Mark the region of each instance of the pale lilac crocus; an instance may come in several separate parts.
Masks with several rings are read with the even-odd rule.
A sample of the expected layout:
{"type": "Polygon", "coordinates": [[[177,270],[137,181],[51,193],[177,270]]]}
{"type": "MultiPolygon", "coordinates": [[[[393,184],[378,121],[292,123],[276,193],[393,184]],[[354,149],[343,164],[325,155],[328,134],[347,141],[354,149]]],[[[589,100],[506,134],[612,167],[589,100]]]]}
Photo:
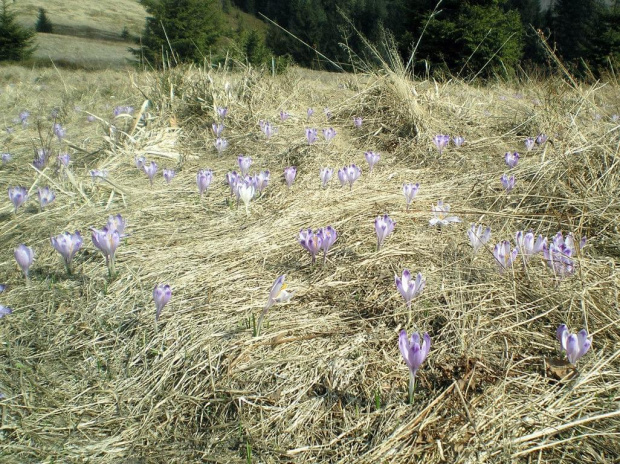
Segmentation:
{"type": "Polygon", "coordinates": [[[37,195],[39,200],[41,211],[48,205],[54,201],[56,197],[55,192],[47,186],[42,188],[37,188],[37,195]]]}
{"type": "Polygon", "coordinates": [[[373,151],[368,151],[364,153],[364,155],[366,160],[369,165],[369,171],[372,172],[374,166],[380,159],[380,155],[377,153],[373,151]]]}
{"type": "Polygon", "coordinates": [[[333,169],[328,167],[322,167],[320,170],[320,177],[323,189],[324,188],[326,188],[333,175],[333,169]]]}
{"type": "Polygon", "coordinates": [[[329,250],[334,243],[337,239],[338,235],[335,229],[331,225],[324,228],[319,229],[316,233],[321,237],[321,246],[323,250],[323,263],[326,264],[326,257],[329,250]]]}
{"type": "Polygon", "coordinates": [[[348,183],[351,191],[354,183],[361,175],[362,171],[357,165],[353,164],[344,167],[338,171],[338,175],[341,185],[343,186],[348,183]]]}
{"type": "Polygon", "coordinates": [[[53,126],[53,131],[54,135],[56,135],[60,143],[66,134],[66,130],[62,127],[60,123],[54,123],[53,126]]]}
{"type": "Polygon", "coordinates": [[[126,220],[122,217],[121,213],[116,215],[110,215],[106,224],[106,226],[109,230],[116,231],[119,233],[120,238],[123,238],[127,236],[124,232],[127,224],[126,220]]]}
{"type": "Polygon", "coordinates": [[[14,256],[17,263],[21,269],[26,279],[28,279],[29,268],[33,265],[34,255],[33,249],[21,243],[14,251],[14,256]]]}
{"type": "Polygon", "coordinates": [[[118,230],[109,228],[108,226],[104,226],[102,230],[91,228],[91,236],[94,246],[101,251],[105,258],[108,267],[109,275],[112,276],[115,274],[115,254],[118,247],[120,245],[121,235],[118,230]]]}
{"type": "Polygon", "coordinates": [[[218,138],[220,137],[224,129],[224,125],[220,123],[213,123],[212,126],[212,130],[215,136],[218,138]]]}
{"type": "Polygon", "coordinates": [[[409,311],[411,311],[411,304],[413,299],[422,292],[425,286],[426,282],[421,273],[418,273],[415,280],[412,280],[410,271],[408,269],[404,269],[401,277],[395,274],[395,281],[397,289],[405,301],[406,304],[409,311]]]}
{"type": "Polygon", "coordinates": [[[556,247],[560,248],[564,247],[571,250],[572,255],[574,255],[579,251],[585,247],[587,240],[585,236],[581,238],[577,245],[571,232],[567,234],[565,239],[561,231],[559,231],[552,239],[553,243],[556,247]]]}
{"type": "Polygon", "coordinates": [[[489,241],[491,234],[491,228],[487,226],[484,230],[482,225],[478,225],[476,228],[476,224],[471,224],[470,229],[467,233],[470,240],[470,244],[472,245],[474,253],[475,254],[489,241]]]}
{"type": "Polygon", "coordinates": [[[286,291],[286,286],[285,282],[286,274],[279,276],[274,282],[270,291],[266,304],[260,314],[255,330],[255,334],[256,336],[260,335],[260,332],[264,318],[271,307],[275,304],[288,302],[293,297],[294,293],[286,291]]]}
{"type": "Polygon", "coordinates": [[[249,215],[249,204],[251,200],[255,194],[255,189],[254,184],[253,186],[251,182],[243,182],[239,182],[237,186],[237,194],[239,199],[244,203],[246,211],[246,215],[249,215]]]}
{"type": "Polygon", "coordinates": [[[519,251],[515,248],[511,248],[511,243],[507,240],[505,240],[495,245],[493,252],[493,254],[497,262],[500,273],[502,273],[506,270],[512,267],[519,251]]]}
{"type": "Polygon", "coordinates": [[[296,168],[291,166],[292,167],[286,167],[284,170],[284,175],[285,181],[289,189],[290,189],[295,179],[297,171],[296,168]]]}
{"type": "Polygon", "coordinates": [[[221,119],[227,118],[226,117],[228,112],[228,108],[226,107],[217,107],[217,113],[220,118],[221,119]]]}
{"type": "Polygon", "coordinates": [[[163,176],[167,184],[171,184],[170,183],[175,176],[176,174],[175,170],[171,169],[166,169],[166,167],[163,171],[163,176]]]}
{"type": "Polygon", "coordinates": [[[511,169],[516,167],[520,157],[519,153],[515,152],[506,152],[504,156],[504,157],[506,163],[511,169]]]}
{"type": "Polygon", "coordinates": [[[503,174],[500,178],[503,188],[507,191],[505,192],[509,192],[514,188],[515,184],[515,177],[514,175],[510,176],[503,174]]]}
{"type": "Polygon", "coordinates": [[[143,170],[149,179],[151,186],[153,185],[153,180],[155,176],[158,169],[158,165],[153,161],[149,162],[151,163],[146,164],[143,166],[143,170]]]}
{"type": "MultiPolygon", "coordinates": [[[[0,304],[0,318],[12,314],[13,310],[11,308],[0,304]]],[[[4,397],[1,393],[0,396],[1,394],[0,399],[1,399],[4,397]]]]}
{"type": "Polygon", "coordinates": [[[543,248],[543,255],[549,267],[553,270],[554,274],[558,279],[562,279],[572,275],[575,273],[575,264],[572,258],[573,254],[572,250],[564,245],[563,246],[559,246],[552,242],[543,248]]]}
{"type": "Polygon", "coordinates": [[[433,138],[433,142],[436,146],[439,152],[440,157],[444,149],[448,144],[450,140],[450,136],[441,134],[438,134],[433,138]]]}
{"type": "Polygon", "coordinates": [[[289,119],[290,115],[288,112],[282,110],[281,112],[280,110],[280,117],[281,121],[287,121],[285,120],[289,119]]]}
{"type": "Polygon", "coordinates": [[[529,261],[529,259],[539,253],[543,252],[545,247],[547,244],[547,238],[540,235],[536,239],[532,230],[526,233],[523,231],[517,231],[515,235],[515,241],[518,252],[521,254],[525,262],[529,261]]]}
{"type": "Polygon", "coordinates": [[[261,127],[262,131],[268,140],[270,139],[272,135],[277,134],[277,128],[270,123],[269,121],[264,121],[261,127]]]}
{"type": "Polygon", "coordinates": [[[378,216],[375,220],[375,229],[377,237],[377,252],[381,247],[385,240],[393,231],[395,227],[396,223],[387,214],[383,216],[378,216]]]}
{"type": "Polygon", "coordinates": [[[8,195],[10,200],[14,207],[15,214],[17,213],[17,209],[27,201],[28,197],[28,193],[26,188],[22,186],[8,187],[8,195]]]}
{"type": "Polygon", "coordinates": [[[305,131],[308,144],[309,145],[313,144],[317,139],[317,129],[315,128],[306,128],[305,131]]]}
{"type": "Polygon", "coordinates": [[[536,144],[541,145],[545,143],[548,139],[548,136],[546,135],[547,134],[541,133],[536,137],[536,144]]]}
{"type": "Polygon", "coordinates": [[[242,176],[244,176],[248,174],[250,167],[252,163],[252,159],[251,157],[239,156],[238,158],[238,162],[242,176]]]}
{"type": "Polygon", "coordinates": [[[359,129],[362,127],[363,121],[361,117],[353,117],[353,123],[356,128],[359,129]]]}
{"type": "Polygon", "coordinates": [[[135,164],[137,169],[142,170],[146,164],[146,158],[143,156],[137,156],[134,158],[135,164]]]}
{"type": "Polygon", "coordinates": [[[430,350],[431,340],[427,332],[424,334],[422,344],[421,342],[420,335],[416,332],[412,332],[410,339],[408,338],[406,330],[402,329],[399,334],[399,342],[398,340],[399,349],[404,360],[410,371],[409,392],[409,403],[413,403],[413,397],[415,385],[415,378],[418,370],[427,357],[430,350]]]}
{"type": "Polygon", "coordinates": [[[12,155],[9,153],[2,153],[1,155],[0,153],[0,158],[3,164],[5,164],[12,160],[12,155]]]}
{"type": "Polygon", "coordinates": [[[212,182],[213,178],[213,172],[210,170],[200,169],[197,174],[196,180],[199,192],[202,198],[203,193],[206,192],[212,182]]]}
{"type": "Polygon", "coordinates": [[[255,182],[255,187],[257,191],[258,191],[261,195],[263,191],[268,185],[270,177],[270,173],[267,169],[266,171],[262,171],[258,173],[255,177],[256,181],[255,182]]]}
{"type": "Polygon", "coordinates": [[[230,192],[231,196],[235,193],[236,186],[239,181],[239,176],[237,172],[235,171],[231,171],[233,172],[228,172],[226,175],[226,181],[230,188],[230,192]]]}
{"type": "Polygon", "coordinates": [[[327,120],[330,120],[332,117],[333,116],[330,109],[326,107],[325,109],[324,107],[324,113],[326,117],[327,120]]]}
{"type": "Polygon", "coordinates": [[[19,113],[18,120],[24,126],[26,126],[28,123],[28,119],[30,115],[29,111],[25,110],[24,110],[19,113]]]}
{"type": "Polygon", "coordinates": [[[313,232],[312,229],[301,229],[299,235],[298,240],[301,246],[309,252],[311,256],[312,264],[315,264],[317,254],[322,250],[322,236],[317,233],[313,232]]]}
{"type": "Polygon", "coordinates": [[[307,119],[309,120],[314,113],[314,110],[312,108],[308,108],[307,111],[307,119]]]}
{"type": "Polygon", "coordinates": [[[327,142],[330,142],[336,135],[336,131],[334,128],[330,127],[322,130],[323,134],[324,137],[327,142]]]}
{"type": "Polygon", "coordinates": [[[76,230],[74,234],[68,232],[64,232],[55,237],[51,237],[51,243],[55,250],[62,256],[68,273],[71,274],[71,262],[78,250],[82,247],[83,241],[79,231],[76,230]]]}
{"type": "Polygon", "coordinates": [[[456,147],[461,147],[465,141],[464,137],[462,136],[454,136],[452,139],[453,142],[456,147]]]}
{"type": "Polygon", "coordinates": [[[95,169],[90,171],[90,174],[93,181],[94,182],[107,178],[108,172],[107,170],[99,170],[95,169]]]}
{"type": "Polygon", "coordinates": [[[579,359],[587,353],[591,346],[592,338],[588,338],[588,333],[584,328],[576,334],[571,334],[565,324],[561,324],[556,331],[556,337],[560,343],[562,350],[566,352],[567,358],[570,363],[574,365],[579,359]]]}
{"type": "Polygon", "coordinates": [[[153,298],[155,303],[156,309],[156,323],[164,307],[169,301],[171,297],[171,289],[170,285],[166,284],[160,284],[156,285],[153,291],[153,298]]]}
{"type": "Polygon", "coordinates": [[[417,194],[419,189],[419,183],[414,184],[412,183],[404,183],[402,189],[403,194],[406,200],[407,210],[409,209],[411,203],[417,194]]]}
{"type": "Polygon", "coordinates": [[[527,151],[531,151],[534,147],[535,146],[535,142],[534,138],[530,137],[529,137],[524,140],[525,146],[527,151]]]}
{"type": "Polygon", "coordinates": [[[116,106],[113,111],[114,117],[118,117],[122,115],[129,115],[133,114],[134,110],[135,109],[131,106],[127,106],[121,105],[120,106],[116,106]]]}
{"type": "Polygon", "coordinates": [[[436,207],[434,204],[431,209],[433,216],[428,223],[432,226],[438,225],[443,226],[449,225],[451,223],[456,223],[461,222],[460,218],[456,216],[450,216],[450,210],[451,208],[449,204],[444,204],[442,200],[438,200],[436,207]]]}
{"type": "Polygon", "coordinates": [[[222,155],[222,153],[226,150],[228,146],[228,142],[226,139],[218,137],[215,141],[214,145],[218,153],[218,155],[222,155]]]}
{"type": "Polygon", "coordinates": [[[94,122],[96,119],[97,118],[93,115],[89,114],[86,119],[87,119],[87,122],[90,123],[94,122]]]}
{"type": "Polygon", "coordinates": [[[65,167],[66,169],[69,165],[71,160],[69,153],[60,153],[62,154],[58,155],[58,160],[61,166],[65,167]]]}

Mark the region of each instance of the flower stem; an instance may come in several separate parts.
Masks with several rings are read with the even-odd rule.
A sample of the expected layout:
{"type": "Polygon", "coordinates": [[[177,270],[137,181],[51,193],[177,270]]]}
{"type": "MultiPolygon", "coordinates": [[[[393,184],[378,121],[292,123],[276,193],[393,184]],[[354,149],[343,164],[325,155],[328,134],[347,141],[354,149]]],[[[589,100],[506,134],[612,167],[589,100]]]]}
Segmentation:
{"type": "Polygon", "coordinates": [[[413,404],[413,398],[415,387],[415,375],[414,373],[410,371],[409,388],[409,404],[413,404]]]}

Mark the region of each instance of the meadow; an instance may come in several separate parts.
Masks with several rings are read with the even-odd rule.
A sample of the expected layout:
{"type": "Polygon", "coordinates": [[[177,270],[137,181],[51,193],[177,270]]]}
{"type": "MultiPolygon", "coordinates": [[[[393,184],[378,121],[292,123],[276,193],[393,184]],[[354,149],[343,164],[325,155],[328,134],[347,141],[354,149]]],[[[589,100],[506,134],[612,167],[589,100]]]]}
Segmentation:
{"type": "Polygon", "coordinates": [[[6,308],[0,318],[0,455],[3,462],[185,463],[190,462],[400,463],[407,462],[618,462],[620,450],[619,213],[619,85],[612,80],[586,85],[559,77],[473,84],[462,81],[413,80],[391,69],[357,74],[330,74],[293,68],[275,77],[251,68],[232,71],[182,67],[159,73],[22,68],[12,65],[0,74],[2,121],[0,180],[3,191],[23,185],[29,198],[16,209],[6,193],[0,207],[0,302],[6,308]],[[430,335],[430,351],[418,370],[412,401],[408,398],[409,370],[398,347],[400,330],[430,335]],[[127,222],[117,239],[114,273],[90,237],[118,213],[127,222]],[[319,252],[315,264],[300,242],[300,230],[331,226],[338,234],[325,259],[319,252]],[[230,172],[240,172],[239,156],[251,156],[250,175],[269,170],[269,182],[262,192],[236,199],[240,186],[249,189],[252,179],[229,186],[230,172]],[[573,333],[585,328],[592,347],[579,360],[568,362],[555,333],[562,323],[573,333]],[[49,238],[78,230],[84,240],[68,271],[49,238]],[[408,308],[395,283],[406,268],[427,282],[408,308]],[[260,331],[255,327],[276,279],[284,274],[291,299],[271,306],[260,331]],[[547,254],[517,250],[516,233],[530,231],[547,239],[547,254]],[[468,233],[471,223],[491,228],[491,237],[474,252],[468,233]],[[34,249],[27,279],[14,258],[20,243],[34,249]],[[396,224],[377,250],[376,219],[387,214],[396,224]],[[548,256],[556,233],[575,238],[572,250],[548,256]],[[172,296],[156,318],[154,287],[169,284],[172,296]],[[337,171],[353,164],[362,169],[358,179],[342,186],[337,171]],[[439,201],[450,205],[455,221],[437,225],[439,201]],[[464,137],[464,143],[437,149],[438,134],[464,137]],[[36,189],[48,186],[55,192],[55,200],[41,208],[36,189]],[[212,170],[213,181],[200,195],[197,183],[199,170],[212,170]],[[409,206],[402,190],[405,183],[420,184],[409,206]],[[371,150],[380,156],[371,172],[364,153],[371,150]],[[319,174],[324,166],[334,170],[324,188],[319,174]],[[505,153],[520,153],[515,167],[507,166],[505,153]],[[289,188],[283,174],[289,166],[297,170],[289,188]],[[514,188],[507,190],[499,178],[514,176],[514,188]],[[306,129],[317,129],[317,140],[309,144],[306,129]],[[147,174],[153,160],[158,168],[151,184],[147,174]],[[211,125],[224,124],[219,143],[211,125]],[[162,175],[164,168],[176,171],[168,184],[162,175]],[[328,142],[322,130],[332,128],[336,134],[328,142]],[[545,134],[528,149],[525,140],[545,134]],[[66,167],[57,157],[69,153],[66,167]]]}

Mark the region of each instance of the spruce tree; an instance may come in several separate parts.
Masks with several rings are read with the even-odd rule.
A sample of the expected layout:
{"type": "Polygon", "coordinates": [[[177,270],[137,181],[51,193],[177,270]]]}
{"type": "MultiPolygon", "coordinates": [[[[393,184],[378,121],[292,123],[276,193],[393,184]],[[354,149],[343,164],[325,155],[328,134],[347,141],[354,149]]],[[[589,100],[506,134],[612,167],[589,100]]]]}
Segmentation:
{"type": "Polygon", "coordinates": [[[47,18],[45,9],[40,7],[36,23],[35,24],[35,28],[36,32],[45,33],[53,33],[53,26],[50,20],[47,18]]]}
{"type": "Polygon", "coordinates": [[[24,28],[17,23],[15,16],[9,9],[7,0],[2,0],[0,8],[0,61],[19,61],[30,57],[36,48],[33,43],[35,32],[24,28]]]}

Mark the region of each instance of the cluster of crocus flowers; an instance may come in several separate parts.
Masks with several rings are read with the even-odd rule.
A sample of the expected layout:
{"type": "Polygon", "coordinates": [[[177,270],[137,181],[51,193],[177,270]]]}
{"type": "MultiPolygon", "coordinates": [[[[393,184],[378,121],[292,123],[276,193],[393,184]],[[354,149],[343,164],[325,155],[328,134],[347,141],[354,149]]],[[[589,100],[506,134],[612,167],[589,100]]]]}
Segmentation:
{"type": "Polygon", "coordinates": [[[336,131],[334,128],[330,127],[322,130],[323,134],[324,137],[327,142],[330,142],[336,135],[336,131]]]}
{"type": "Polygon", "coordinates": [[[223,155],[221,154],[227,149],[228,145],[228,142],[225,138],[217,137],[214,143],[215,148],[219,155],[223,155]]]}
{"type": "Polygon", "coordinates": [[[592,340],[588,336],[587,330],[583,329],[576,334],[571,334],[565,324],[561,324],[556,331],[556,336],[561,345],[562,350],[566,352],[567,358],[570,363],[574,365],[579,359],[587,353],[591,346],[592,340]]]}
{"type": "Polygon", "coordinates": [[[398,343],[401,354],[410,371],[409,392],[409,403],[413,403],[413,396],[415,384],[415,378],[418,370],[427,357],[430,350],[431,340],[427,332],[423,334],[422,341],[420,335],[414,331],[409,339],[406,330],[402,329],[399,334],[399,339],[398,343]]]}
{"type": "Polygon", "coordinates": [[[332,226],[326,226],[328,227],[318,229],[314,232],[310,229],[302,229],[299,234],[299,238],[298,238],[300,245],[310,253],[312,261],[313,265],[316,260],[316,256],[323,250],[323,263],[325,264],[328,251],[337,239],[338,234],[332,226]]]}
{"type": "Polygon", "coordinates": [[[17,209],[27,201],[28,197],[28,193],[26,188],[22,186],[8,187],[8,195],[10,200],[14,207],[15,214],[17,213],[17,209]]]}
{"type": "Polygon", "coordinates": [[[506,270],[512,267],[519,251],[515,248],[511,248],[511,243],[507,240],[505,240],[495,245],[493,252],[493,256],[495,257],[500,273],[502,273],[506,270]]]}
{"type": "Polygon", "coordinates": [[[153,181],[156,174],[158,170],[158,165],[153,161],[149,162],[151,163],[145,163],[143,166],[143,170],[149,179],[151,187],[153,185],[153,181]]]}
{"type": "Polygon", "coordinates": [[[380,159],[380,155],[377,153],[373,151],[368,151],[364,153],[364,155],[366,160],[369,165],[369,171],[372,172],[374,166],[380,159]]]}
{"type": "Polygon", "coordinates": [[[484,230],[482,225],[471,224],[470,229],[467,233],[474,251],[475,255],[479,250],[482,247],[489,241],[491,234],[491,228],[487,226],[484,230]]]}
{"type": "Polygon", "coordinates": [[[50,189],[51,188],[47,186],[42,188],[40,187],[37,188],[37,194],[41,210],[43,210],[46,206],[50,204],[55,200],[56,196],[54,191],[50,189]]]}
{"type": "Polygon", "coordinates": [[[156,309],[156,322],[159,319],[161,312],[166,304],[168,303],[171,297],[171,289],[170,285],[166,284],[160,284],[156,285],[153,291],[153,298],[155,303],[156,309]]]}
{"type": "Polygon", "coordinates": [[[110,216],[106,225],[100,230],[91,227],[91,236],[94,246],[100,250],[104,256],[108,267],[109,275],[112,276],[115,274],[115,254],[117,249],[120,244],[120,240],[124,237],[124,230],[127,222],[125,221],[120,214],[115,216],[110,216]]]}
{"type": "Polygon", "coordinates": [[[550,244],[543,244],[543,255],[548,265],[553,271],[556,276],[561,279],[573,275],[575,271],[575,264],[573,258],[586,244],[586,237],[582,237],[578,244],[575,243],[573,236],[568,233],[565,239],[562,232],[558,232],[553,238],[550,244]]]}
{"type": "Polygon", "coordinates": [[[34,251],[29,247],[23,244],[19,244],[14,251],[14,256],[17,263],[21,269],[27,281],[29,276],[28,277],[29,270],[33,263],[34,259],[34,251]]]}
{"type": "Polygon", "coordinates": [[[310,145],[313,144],[317,139],[317,129],[315,128],[306,128],[305,130],[307,142],[309,146],[310,145]]]}
{"type": "Polygon", "coordinates": [[[265,306],[261,312],[255,330],[255,334],[256,336],[260,335],[260,332],[264,318],[271,307],[275,304],[288,302],[293,296],[294,292],[285,291],[286,287],[285,281],[286,275],[280,275],[274,282],[271,289],[265,306]]]}
{"type": "Polygon", "coordinates": [[[355,181],[361,176],[362,172],[361,168],[354,164],[344,167],[338,171],[338,176],[341,186],[349,184],[350,190],[352,190],[352,187],[355,181]]]}
{"type": "Polygon", "coordinates": [[[438,134],[433,138],[433,142],[437,148],[440,156],[445,148],[447,147],[450,141],[450,135],[438,134]]]}
{"type": "Polygon", "coordinates": [[[516,167],[520,157],[519,153],[515,152],[506,152],[504,156],[505,162],[508,166],[512,169],[516,167]]]}
{"type": "Polygon", "coordinates": [[[64,232],[55,237],[51,237],[51,243],[53,247],[62,257],[68,273],[71,274],[71,263],[73,258],[77,252],[82,246],[83,242],[80,232],[76,230],[73,234],[68,232],[64,232]]]}
{"type": "Polygon", "coordinates": [[[377,235],[377,252],[381,247],[385,240],[393,231],[395,227],[396,223],[387,215],[377,217],[374,222],[376,235],[377,235]]]}
{"type": "Polygon", "coordinates": [[[409,209],[410,205],[417,194],[419,189],[419,183],[414,184],[412,183],[404,183],[402,189],[403,194],[406,200],[407,210],[409,209]]]}
{"type": "Polygon", "coordinates": [[[171,184],[170,183],[175,176],[176,174],[175,170],[171,169],[166,169],[166,167],[163,171],[163,176],[167,184],[171,184]]]}
{"type": "Polygon", "coordinates": [[[261,195],[263,191],[268,185],[270,177],[270,173],[267,169],[266,171],[260,171],[259,173],[249,177],[250,182],[251,182],[255,189],[261,195]]]}
{"type": "Polygon", "coordinates": [[[456,216],[450,216],[450,210],[451,208],[449,204],[444,204],[442,200],[438,200],[437,205],[433,205],[431,209],[433,216],[428,223],[432,226],[438,225],[443,226],[449,225],[451,223],[461,222],[460,218],[456,216]]]}
{"type": "Polygon", "coordinates": [[[515,232],[515,242],[518,251],[526,262],[537,254],[542,252],[547,244],[547,238],[540,235],[536,238],[532,230],[528,232],[520,231],[515,232]]]}
{"type": "Polygon", "coordinates": [[[514,175],[510,176],[503,174],[500,178],[501,183],[506,192],[509,192],[514,188],[515,184],[515,177],[514,175]]]}
{"type": "Polygon", "coordinates": [[[290,167],[286,167],[284,170],[284,178],[288,188],[290,189],[296,177],[297,171],[295,167],[291,166],[290,167]]]}
{"type": "Polygon", "coordinates": [[[198,189],[201,197],[208,189],[212,182],[213,178],[213,172],[208,169],[202,169],[198,171],[196,179],[198,189]]]}
{"type": "Polygon", "coordinates": [[[320,177],[321,183],[323,188],[326,188],[333,175],[333,169],[328,167],[322,167],[320,170],[320,177]]]}

